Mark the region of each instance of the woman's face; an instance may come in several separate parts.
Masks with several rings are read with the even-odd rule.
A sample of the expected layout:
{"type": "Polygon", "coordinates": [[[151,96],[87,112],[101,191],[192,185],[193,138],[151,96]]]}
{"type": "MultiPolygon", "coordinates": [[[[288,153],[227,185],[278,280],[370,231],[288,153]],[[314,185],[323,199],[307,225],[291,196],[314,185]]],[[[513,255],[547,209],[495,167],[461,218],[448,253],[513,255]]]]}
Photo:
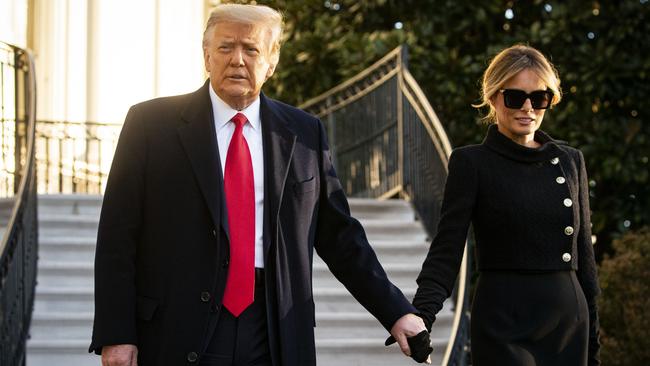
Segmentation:
{"type": "MultiPolygon", "coordinates": [[[[545,109],[533,109],[530,98],[527,98],[521,107],[516,109],[507,108],[504,103],[504,97],[503,93],[499,91],[493,96],[491,101],[496,111],[497,125],[499,131],[512,140],[522,145],[530,147],[537,147],[538,145],[533,139],[535,131],[540,127],[545,113],[545,109]]],[[[510,79],[503,85],[502,89],[512,89],[521,90],[527,93],[548,89],[545,84],[535,73],[528,69],[524,69],[510,79]]]]}

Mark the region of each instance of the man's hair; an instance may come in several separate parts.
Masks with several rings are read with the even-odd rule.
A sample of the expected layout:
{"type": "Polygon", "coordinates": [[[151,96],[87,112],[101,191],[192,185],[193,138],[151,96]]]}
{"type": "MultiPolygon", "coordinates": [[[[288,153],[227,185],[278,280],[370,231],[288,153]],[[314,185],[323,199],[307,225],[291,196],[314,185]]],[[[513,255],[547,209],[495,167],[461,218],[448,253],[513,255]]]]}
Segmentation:
{"type": "Polygon", "coordinates": [[[284,27],[284,23],[282,14],[275,10],[267,6],[259,5],[231,4],[219,4],[212,11],[207,22],[203,37],[203,48],[207,47],[212,36],[212,32],[217,23],[222,22],[235,22],[256,25],[266,27],[271,33],[271,46],[270,50],[273,57],[279,57],[279,54],[284,27]]]}
{"type": "Polygon", "coordinates": [[[481,93],[482,103],[472,106],[479,108],[489,105],[490,111],[483,119],[484,122],[496,122],[496,111],[494,107],[491,103],[491,99],[502,87],[507,81],[523,70],[529,70],[536,74],[554,94],[551,105],[555,105],[559,103],[562,97],[562,92],[560,86],[560,79],[557,71],[551,62],[539,51],[531,46],[521,44],[517,44],[499,52],[491,61],[483,76],[482,81],[481,93]]]}

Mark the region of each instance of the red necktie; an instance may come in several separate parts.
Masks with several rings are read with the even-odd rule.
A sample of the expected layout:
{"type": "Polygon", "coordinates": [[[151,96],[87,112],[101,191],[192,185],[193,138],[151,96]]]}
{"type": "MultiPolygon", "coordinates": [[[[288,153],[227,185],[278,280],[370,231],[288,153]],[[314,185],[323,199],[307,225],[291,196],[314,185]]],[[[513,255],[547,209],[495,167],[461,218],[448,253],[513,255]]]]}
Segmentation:
{"type": "Polygon", "coordinates": [[[223,301],[223,305],[237,318],[254,300],[254,268],[255,248],[254,244],[255,232],[255,199],[254,180],[252,164],[249,148],[243,133],[243,126],[248,120],[243,114],[237,113],[231,120],[235,125],[235,130],[229,145],[225,165],[224,187],[226,198],[230,239],[230,264],[223,301]]]}

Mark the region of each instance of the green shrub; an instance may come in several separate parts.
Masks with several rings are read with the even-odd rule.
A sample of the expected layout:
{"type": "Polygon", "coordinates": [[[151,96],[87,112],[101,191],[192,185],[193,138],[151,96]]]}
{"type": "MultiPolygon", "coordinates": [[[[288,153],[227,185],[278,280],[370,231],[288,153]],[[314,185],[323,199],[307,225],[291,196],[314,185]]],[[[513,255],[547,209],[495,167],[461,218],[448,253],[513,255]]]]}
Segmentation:
{"type": "Polygon", "coordinates": [[[602,293],[599,300],[601,323],[602,360],[604,365],[650,365],[650,297],[650,227],[645,227],[637,231],[629,232],[621,238],[613,242],[614,257],[605,257],[601,264],[600,271],[600,278],[602,293]]]}

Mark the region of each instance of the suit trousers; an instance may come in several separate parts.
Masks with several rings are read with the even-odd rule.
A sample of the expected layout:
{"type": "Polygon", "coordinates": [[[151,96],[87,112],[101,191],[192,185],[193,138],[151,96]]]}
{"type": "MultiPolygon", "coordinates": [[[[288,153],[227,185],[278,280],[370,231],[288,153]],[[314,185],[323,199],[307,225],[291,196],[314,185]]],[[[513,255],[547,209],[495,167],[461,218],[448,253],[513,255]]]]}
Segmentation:
{"type": "Polygon", "coordinates": [[[255,269],[255,282],[254,302],[241,313],[239,317],[235,317],[223,306],[216,328],[205,353],[201,358],[199,366],[272,366],[268,337],[268,333],[265,296],[264,275],[264,269],[255,269]]]}

